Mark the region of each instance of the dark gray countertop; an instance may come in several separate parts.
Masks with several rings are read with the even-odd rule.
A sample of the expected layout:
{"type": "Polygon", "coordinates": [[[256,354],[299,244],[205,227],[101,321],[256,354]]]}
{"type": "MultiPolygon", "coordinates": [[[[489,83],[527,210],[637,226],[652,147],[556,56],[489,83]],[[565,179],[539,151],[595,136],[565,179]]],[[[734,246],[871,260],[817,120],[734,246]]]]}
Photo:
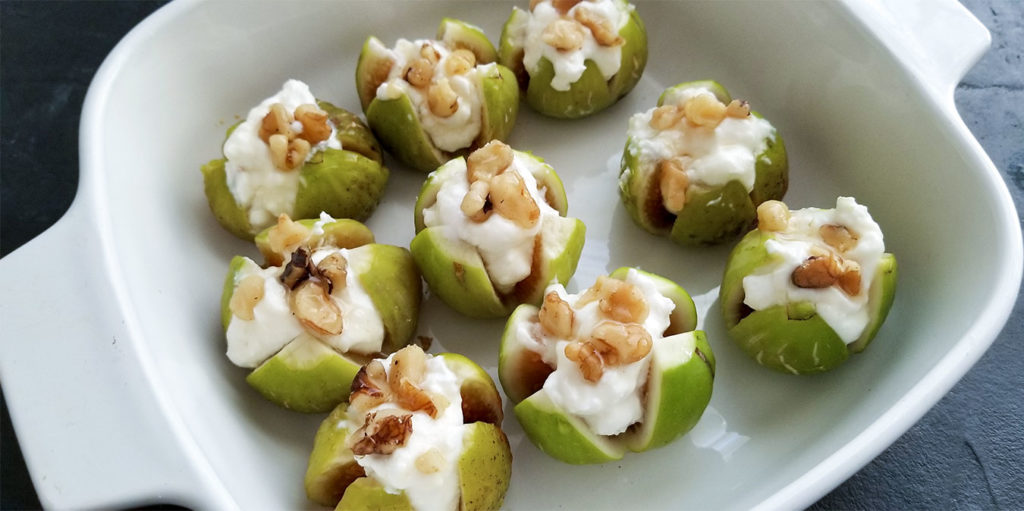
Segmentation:
{"type": "MultiPolygon", "coordinates": [[[[4,0],[0,2],[0,246],[0,257],[30,240],[58,220],[74,198],[78,177],[78,123],[84,94],[95,71],[119,39],[163,1],[107,2],[19,2],[4,0]]],[[[1011,317],[999,338],[964,379],[919,422],[875,460],[812,507],[816,509],[990,509],[1024,509],[1024,299],[1019,297],[1011,317]]],[[[1024,2],[1016,0],[962,0],[992,33],[992,47],[956,90],[956,104],[965,121],[1005,178],[1020,213],[1024,206],[1024,2]]],[[[0,509],[17,509],[39,507],[4,404],[0,445],[0,509]]]]}

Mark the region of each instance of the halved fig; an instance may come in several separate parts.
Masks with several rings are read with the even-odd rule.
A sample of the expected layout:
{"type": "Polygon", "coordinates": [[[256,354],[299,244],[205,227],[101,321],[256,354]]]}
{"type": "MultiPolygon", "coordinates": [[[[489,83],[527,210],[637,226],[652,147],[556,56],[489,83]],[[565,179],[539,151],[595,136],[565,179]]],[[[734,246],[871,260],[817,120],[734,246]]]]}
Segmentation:
{"type": "Polygon", "coordinates": [[[498,53],[498,60],[513,71],[529,105],[544,115],[560,118],[581,118],[603,110],[629,93],[640,79],[648,57],[646,30],[633,5],[623,0],[599,0],[595,2],[553,2],[531,2],[531,12],[515,8],[503,28],[498,53]]]}
{"type": "MultiPolygon", "coordinates": [[[[836,211],[809,208],[792,212],[793,217],[803,217],[783,224],[791,226],[780,231],[759,228],[748,233],[733,250],[727,262],[720,293],[723,316],[730,335],[759,364],[786,373],[803,374],[829,371],[844,362],[850,354],[863,351],[875,336],[885,319],[893,302],[898,273],[895,256],[884,252],[880,231],[863,206],[848,198],[839,198],[836,211]],[[861,276],[860,290],[852,296],[838,288],[838,283],[815,289],[799,288],[790,276],[797,264],[783,253],[793,243],[803,243],[816,253],[842,260],[845,266],[870,271],[871,279],[861,276]],[[860,230],[858,244],[872,244],[843,251],[829,246],[813,231],[821,225],[830,225],[840,218],[857,221],[860,230]],[[748,286],[760,286],[768,281],[762,278],[746,280],[749,276],[778,274],[777,287],[767,291],[778,294],[778,303],[760,304],[756,309],[747,304],[748,286]]],[[[766,289],[751,289],[762,296],[766,289]]],[[[761,218],[762,227],[770,222],[761,218]]]]}
{"type": "Polygon", "coordinates": [[[716,362],[703,332],[692,330],[696,325],[695,307],[687,292],[669,280],[630,268],[620,268],[585,292],[570,296],[558,285],[549,286],[544,308],[561,302],[570,308],[571,330],[558,333],[544,309],[522,304],[510,317],[503,335],[499,357],[499,378],[506,395],[516,404],[514,411],[528,437],[545,453],[570,464],[600,463],[620,459],[627,450],[642,451],[662,446],[694,427],[710,399],[716,362]],[[615,323],[615,307],[629,307],[633,300],[640,322],[620,323],[628,331],[642,326],[650,343],[646,353],[632,361],[624,360],[623,341],[603,336],[602,326],[615,323]],[[596,347],[589,357],[573,356],[573,344],[584,346],[583,351],[596,347]],[[595,379],[587,373],[596,365],[600,376],[595,379]]]}
{"type": "Polygon", "coordinates": [[[233,258],[222,296],[221,314],[228,343],[228,356],[236,365],[253,369],[246,381],[273,403],[293,410],[307,413],[326,412],[346,399],[355,373],[373,354],[393,352],[409,342],[415,331],[422,291],[421,280],[407,249],[374,243],[372,234],[366,227],[351,220],[337,220],[325,215],[318,220],[292,221],[283,216],[279,224],[257,236],[258,244],[270,262],[265,269],[245,257],[233,258]],[[289,281],[281,279],[287,271],[298,275],[289,281]],[[312,289],[312,298],[298,294],[312,289]],[[301,251],[303,258],[292,257],[301,251]]]}
{"type": "Polygon", "coordinates": [[[364,43],[356,69],[357,90],[370,127],[388,151],[407,166],[425,172],[433,170],[449,159],[469,152],[495,139],[505,140],[514,126],[518,111],[519,92],[511,71],[494,62],[496,53],[493,46],[479,28],[451,18],[444,18],[439,26],[437,39],[409,41],[401,38],[393,49],[372,36],[364,43]]]}
{"type": "Polygon", "coordinates": [[[754,225],[756,207],[765,201],[782,199],[788,185],[788,161],[783,140],[776,130],[746,103],[732,98],[723,86],[714,81],[705,80],[684,83],[671,87],[662,94],[655,109],[634,115],[630,120],[619,180],[620,196],[633,221],[650,233],[668,237],[683,245],[713,244],[737,237],[754,225]]]}
{"type": "MultiPolygon", "coordinates": [[[[324,211],[336,217],[364,220],[375,210],[388,178],[388,171],[382,164],[380,146],[367,126],[354,114],[324,101],[314,99],[307,86],[296,80],[288,80],[281,91],[251,110],[246,120],[229,128],[225,144],[225,157],[211,161],[202,166],[205,192],[212,212],[223,227],[242,239],[251,240],[258,232],[271,225],[281,213],[298,218],[314,217],[324,211]],[[272,104],[286,105],[285,114],[291,116],[298,110],[294,104],[300,102],[308,106],[316,105],[333,135],[326,140],[306,146],[311,148],[293,167],[278,168],[272,155],[274,151],[260,130],[272,104]]],[[[303,133],[289,132],[288,137],[299,140],[303,133]]]]}
{"type": "Polygon", "coordinates": [[[353,404],[341,403],[322,424],[315,438],[306,475],[306,492],[311,499],[323,505],[337,505],[339,509],[413,509],[428,505],[466,510],[491,510],[500,508],[511,477],[511,452],[506,436],[500,429],[501,400],[494,384],[482,369],[467,358],[455,354],[427,355],[403,352],[420,348],[411,346],[387,359],[373,361],[362,370],[353,385],[353,404]],[[354,453],[354,445],[362,452],[366,446],[361,440],[370,431],[364,427],[382,413],[411,415],[411,427],[392,452],[382,453],[370,448],[368,452],[354,453]],[[436,408],[412,410],[404,407],[401,394],[411,390],[427,390],[436,408]],[[423,474],[439,474],[441,484],[416,485],[423,474]],[[371,393],[382,398],[365,399],[371,393]],[[402,382],[399,388],[391,382],[402,382]],[[401,359],[406,365],[396,364],[401,359]]]}
{"type": "Polygon", "coordinates": [[[473,154],[488,151],[507,152],[505,158],[513,163],[496,170],[497,174],[475,179],[493,184],[472,216],[462,207],[470,194],[469,168],[475,168],[474,157],[453,159],[431,174],[420,191],[415,208],[415,222],[418,233],[409,246],[416,263],[433,293],[461,313],[474,317],[505,317],[520,303],[539,303],[545,286],[553,280],[566,283],[575,271],[585,237],[585,227],[580,220],[564,217],[567,208],[564,189],[554,170],[537,157],[511,149],[499,142],[493,142],[473,154]],[[508,199],[494,194],[507,193],[507,186],[517,192],[508,199]]]}

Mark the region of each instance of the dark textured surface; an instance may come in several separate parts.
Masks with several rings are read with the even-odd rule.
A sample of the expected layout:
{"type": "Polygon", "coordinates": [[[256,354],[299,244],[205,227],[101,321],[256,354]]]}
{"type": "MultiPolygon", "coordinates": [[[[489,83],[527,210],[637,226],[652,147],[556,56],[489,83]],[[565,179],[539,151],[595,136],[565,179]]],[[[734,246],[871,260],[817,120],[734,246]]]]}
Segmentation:
{"type": "MultiPolygon", "coordinates": [[[[52,225],[69,206],[77,185],[77,144],[79,112],[89,81],[108,52],[126,32],[163,2],[13,2],[0,0],[0,226],[0,256],[7,254],[52,225]]],[[[1024,300],[1019,298],[1010,321],[988,353],[943,400],[892,446],[853,477],[814,505],[812,509],[1024,509],[1024,300]]],[[[1013,0],[964,0],[964,4],[992,31],[993,47],[956,90],[956,103],[967,124],[1003,174],[1020,212],[1024,207],[1024,2],[1013,0]]],[[[18,509],[39,507],[3,405],[0,476],[0,509],[18,509]]]]}

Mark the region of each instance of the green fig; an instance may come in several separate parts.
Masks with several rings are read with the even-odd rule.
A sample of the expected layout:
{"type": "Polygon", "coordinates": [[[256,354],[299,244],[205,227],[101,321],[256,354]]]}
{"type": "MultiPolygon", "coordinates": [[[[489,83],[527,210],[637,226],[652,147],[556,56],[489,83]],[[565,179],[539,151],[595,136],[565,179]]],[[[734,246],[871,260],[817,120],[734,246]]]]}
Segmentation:
{"type": "Polygon", "coordinates": [[[638,82],[646,65],[648,55],[646,30],[633,5],[623,0],[601,0],[596,2],[581,2],[567,9],[558,2],[549,1],[531,2],[531,12],[515,8],[503,28],[498,53],[498,61],[513,71],[529,105],[542,114],[558,118],[580,118],[596,113],[610,106],[630,92],[638,82]]]}
{"type": "Polygon", "coordinates": [[[418,346],[410,346],[385,359],[373,360],[361,369],[353,383],[352,402],[340,404],[321,425],[316,435],[305,478],[306,492],[310,499],[324,505],[337,505],[337,509],[410,509],[423,505],[424,499],[436,499],[458,505],[460,510],[495,510],[501,507],[510,480],[512,455],[507,438],[500,428],[502,418],[501,399],[493,382],[483,369],[465,357],[454,354],[426,355],[418,346]],[[425,486],[416,482],[430,474],[434,482],[425,486]],[[443,482],[438,486],[434,474],[439,474],[443,482]]]}
{"type": "Polygon", "coordinates": [[[758,210],[759,228],[748,233],[733,250],[726,265],[720,294],[723,314],[730,336],[759,364],[786,373],[803,374],[829,371],[844,362],[850,354],[861,352],[876,335],[893,303],[898,271],[895,256],[884,252],[881,232],[864,207],[849,198],[839,198],[836,210],[805,209],[791,212],[779,201],[766,202],[758,210]],[[775,294],[780,298],[771,303],[755,297],[757,307],[748,304],[751,290],[760,295],[775,294]],[[778,275],[773,281],[765,275],[778,275]]]}
{"type": "Polygon", "coordinates": [[[647,112],[635,114],[630,120],[619,180],[620,196],[629,214],[638,225],[651,233],[669,237],[683,246],[720,243],[738,236],[753,227],[758,205],[768,200],[781,200],[788,186],[788,161],[782,136],[756,112],[751,112],[747,103],[735,99],[717,82],[706,80],[684,83],[668,88],[659,98],[658,107],[647,112]]]}
{"type": "Polygon", "coordinates": [[[240,238],[250,240],[259,232],[270,225],[282,214],[299,218],[316,217],[322,210],[336,217],[366,220],[376,207],[388,180],[388,170],[383,167],[380,146],[370,131],[355,114],[313,98],[306,85],[296,80],[288,80],[280,92],[251,110],[247,119],[229,128],[224,147],[224,158],[213,160],[202,166],[205,192],[212,212],[223,227],[240,238]],[[285,107],[278,112],[289,126],[270,128],[267,119],[273,118],[272,107],[275,103],[285,107]],[[270,139],[278,137],[285,149],[271,149],[270,139]],[[297,132],[291,126],[297,123],[309,127],[297,132]],[[308,106],[302,112],[293,103],[301,103],[308,106]],[[296,111],[304,121],[295,120],[296,111]],[[274,154],[282,154],[281,160],[276,160],[274,154]]]}
{"type": "Polygon", "coordinates": [[[493,140],[505,140],[510,134],[518,113],[519,91],[512,71],[495,62],[496,51],[481,29],[458,20],[445,17],[441,22],[436,40],[399,40],[391,50],[375,37],[369,37],[364,44],[357,63],[356,76],[357,91],[369,125],[386,149],[405,165],[424,172],[432,171],[451,158],[466,154],[493,140]]]}
{"type": "Polygon", "coordinates": [[[585,227],[581,220],[565,217],[567,206],[563,185],[551,167],[530,154],[513,150],[501,142],[494,141],[465,158],[453,159],[429,175],[417,199],[414,216],[418,233],[409,246],[416,263],[432,291],[455,310],[472,317],[505,317],[520,303],[539,304],[545,286],[553,280],[566,283],[575,271],[585,238],[585,227]],[[466,203],[474,196],[479,200],[476,211],[470,216],[466,211],[466,203]],[[501,162],[498,168],[487,168],[494,162],[501,162]],[[485,191],[475,196],[479,186],[485,191]]]}
{"type": "Polygon", "coordinates": [[[664,446],[696,425],[710,399],[716,361],[703,331],[695,331],[696,319],[695,305],[685,290],[666,278],[629,268],[620,268],[580,295],[567,295],[559,285],[550,286],[541,308],[524,304],[513,312],[503,334],[499,356],[499,379],[506,394],[515,404],[514,411],[528,438],[548,455],[570,464],[592,464],[621,459],[627,450],[638,452],[664,446]],[[632,393],[621,394],[623,388],[633,389],[632,393]]]}
{"type": "Polygon", "coordinates": [[[228,342],[228,357],[239,366],[253,368],[246,381],[270,401],[297,412],[318,413],[329,411],[347,398],[354,375],[373,353],[391,353],[408,343],[415,332],[422,291],[420,278],[409,252],[403,248],[373,243],[373,235],[364,225],[349,219],[336,220],[325,214],[318,220],[292,221],[283,215],[277,224],[255,237],[268,262],[265,270],[246,257],[233,258],[222,296],[221,313],[228,342]]]}

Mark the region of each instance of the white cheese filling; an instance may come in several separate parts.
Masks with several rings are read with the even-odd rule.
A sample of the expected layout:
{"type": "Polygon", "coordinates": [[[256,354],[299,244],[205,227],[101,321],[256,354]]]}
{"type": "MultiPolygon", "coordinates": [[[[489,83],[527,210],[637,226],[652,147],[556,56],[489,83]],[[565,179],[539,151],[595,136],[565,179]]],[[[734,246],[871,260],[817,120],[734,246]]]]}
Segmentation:
{"type": "MultiPolygon", "coordinates": [[[[566,357],[565,348],[571,341],[544,336],[535,322],[524,322],[516,330],[518,340],[526,347],[539,353],[543,361],[556,369],[548,376],[543,386],[553,402],[568,412],[581,418],[597,435],[614,435],[624,432],[629,426],[642,420],[644,408],[642,390],[647,380],[653,350],[640,360],[629,364],[606,367],[598,382],[591,382],[585,379],[579,365],[566,357]]],[[[635,285],[641,292],[649,308],[649,314],[642,325],[650,335],[655,346],[663,340],[663,336],[670,323],[670,315],[676,304],[660,293],[652,279],[631,268],[624,282],[635,285]]],[[[572,295],[567,293],[562,285],[555,283],[548,287],[546,292],[554,291],[574,309],[573,338],[585,339],[604,318],[599,309],[599,301],[594,301],[581,307],[576,306],[583,293],[572,295]]]]}
{"type": "Polygon", "coordinates": [[[480,134],[483,117],[483,95],[481,85],[481,77],[493,63],[473,68],[463,74],[447,75],[445,63],[451,52],[442,44],[426,40],[409,41],[400,38],[393,49],[386,48],[374,39],[370,43],[378,46],[373,51],[389,53],[395,60],[387,79],[377,88],[376,97],[383,100],[398,99],[403,93],[408,96],[419,117],[419,122],[435,147],[443,151],[452,152],[469,147],[480,134]],[[448,117],[437,116],[429,108],[426,89],[417,89],[404,79],[404,73],[410,63],[420,58],[420,52],[423,44],[431,44],[442,56],[435,67],[431,84],[447,79],[449,84],[458,97],[458,107],[454,114],[448,117]]]}
{"type": "Polygon", "coordinates": [[[541,174],[545,171],[544,164],[515,152],[513,163],[506,172],[517,172],[522,178],[527,190],[540,209],[540,220],[531,228],[523,228],[495,212],[482,222],[471,221],[461,210],[461,204],[469,188],[465,161],[461,160],[445,165],[446,175],[436,177],[444,179],[438,192],[435,203],[423,210],[423,222],[428,227],[440,228],[446,238],[456,243],[463,242],[476,248],[497,291],[501,293],[509,293],[516,284],[531,274],[535,238],[549,218],[559,216],[558,211],[551,207],[544,198],[545,190],[539,187],[535,174],[541,174]]]}
{"type": "Polygon", "coordinates": [[[359,281],[356,269],[370,264],[371,251],[361,248],[351,249],[320,248],[311,255],[314,265],[331,253],[340,253],[348,262],[348,271],[344,290],[335,290],[331,298],[343,313],[343,332],[338,335],[321,335],[306,331],[290,309],[287,292],[278,279],[285,266],[262,269],[249,259],[235,275],[236,284],[253,273],[264,278],[264,297],[253,307],[253,320],[244,320],[233,314],[226,333],[228,349],[227,355],[231,362],[240,367],[255,368],[274,355],[301,334],[308,333],[341,353],[353,352],[363,354],[368,354],[380,351],[384,337],[384,328],[382,320],[371,299],[359,281]]]}
{"type": "Polygon", "coordinates": [[[744,303],[755,310],[796,302],[810,302],[823,320],[847,343],[855,341],[863,332],[869,321],[868,296],[878,264],[884,252],[883,236],[880,228],[870,215],[866,207],[858,204],[852,197],[838,197],[835,209],[807,208],[793,211],[786,231],[776,235],[775,239],[766,241],[765,246],[774,263],[743,279],[744,303]],[[842,254],[843,258],[857,262],[861,268],[861,291],[854,296],[848,295],[836,286],[818,289],[800,288],[792,283],[792,272],[809,257],[812,245],[827,248],[818,233],[822,225],[843,225],[859,238],[855,247],[842,254]]]}
{"type": "MultiPolygon", "coordinates": [[[[420,387],[425,390],[443,395],[449,402],[449,406],[439,411],[436,420],[423,411],[412,412],[412,430],[404,445],[387,455],[381,454],[357,455],[354,460],[365,469],[367,475],[382,484],[387,492],[394,494],[404,491],[414,509],[421,511],[450,511],[458,507],[460,495],[458,469],[458,461],[463,449],[464,437],[468,431],[463,422],[463,418],[459,382],[454,372],[449,369],[441,357],[428,357],[425,377],[420,387]],[[416,459],[431,449],[436,449],[444,458],[439,471],[426,475],[416,468],[416,459]]],[[[350,428],[361,425],[364,417],[360,414],[344,424],[350,428]]],[[[400,408],[394,403],[385,403],[370,411],[400,408]]],[[[388,357],[383,365],[389,369],[392,356],[388,357]]]]}
{"type": "MultiPolygon", "coordinates": [[[[259,138],[259,131],[264,117],[269,113],[272,104],[281,103],[290,113],[303,104],[316,104],[316,100],[305,83],[292,79],[285,82],[281,90],[250,110],[245,120],[236,127],[223,145],[223,153],[226,160],[225,168],[227,185],[236,202],[248,213],[248,221],[257,232],[271,225],[281,213],[292,215],[299,183],[299,170],[283,171],[276,168],[272,161],[268,145],[259,138]]],[[[341,143],[337,140],[335,126],[328,120],[332,130],[328,138],[312,147],[306,158],[307,162],[318,153],[328,148],[341,149],[341,143]]],[[[301,123],[293,122],[292,129],[301,134],[301,123]]]]}
{"type": "MultiPolygon", "coordinates": [[[[629,120],[628,135],[631,142],[627,150],[638,159],[640,168],[629,171],[651,173],[655,171],[659,161],[686,154],[693,159],[685,169],[685,173],[690,183],[711,188],[722,186],[733,180],[739,181],[748,192],[752,191],[756,178],[756,159],[767,147],[767,141],[775,139],[775,130],[768,121],[752,115],[742,118],[727,117],[713,130],[688,125],[684,120],[680,122],[681,129],[658,130],[650,125],[654,108],[646,112],[634,114],[629,120]]],[[[689,99],[698,95],[715,95],[707,88],[687,88],[667,96],[664,104],[683,104],[689,99]]],[[[628,181],[631,177],[629,172],[624,172],[619,179],[628,181]]]]}
{"type": "MultiPolygon", "coordinates": [[[[621,65],[621,45],[605,46],[599,45],[590,30],[584,27],[583,47],[574,51],[560,51],[543,41],[544,30],[553,22],[562,17],[550,2],[541,2],[535,6],[532,12],[526,12],[522,15],[513,17],[513,22],[508,29],[513,45],[524,49],[523,63],[526,70],[531,76],[537,72],[541,58],[546,58],[552,65],[555,73],[550,86],[556,91],[568,91],[573,83],[578,81],[586,69],[586,61],[593,61],[606,81],[617,73],[621,65]]],[[[567,13],[568,18],[572,20],[574,11],[581,8],[588,9],[602,18],[610,22],[617,33],[628,22],[630,13],[633,7],[614,0],[585,1],[573,7],[567,13]]]]}

